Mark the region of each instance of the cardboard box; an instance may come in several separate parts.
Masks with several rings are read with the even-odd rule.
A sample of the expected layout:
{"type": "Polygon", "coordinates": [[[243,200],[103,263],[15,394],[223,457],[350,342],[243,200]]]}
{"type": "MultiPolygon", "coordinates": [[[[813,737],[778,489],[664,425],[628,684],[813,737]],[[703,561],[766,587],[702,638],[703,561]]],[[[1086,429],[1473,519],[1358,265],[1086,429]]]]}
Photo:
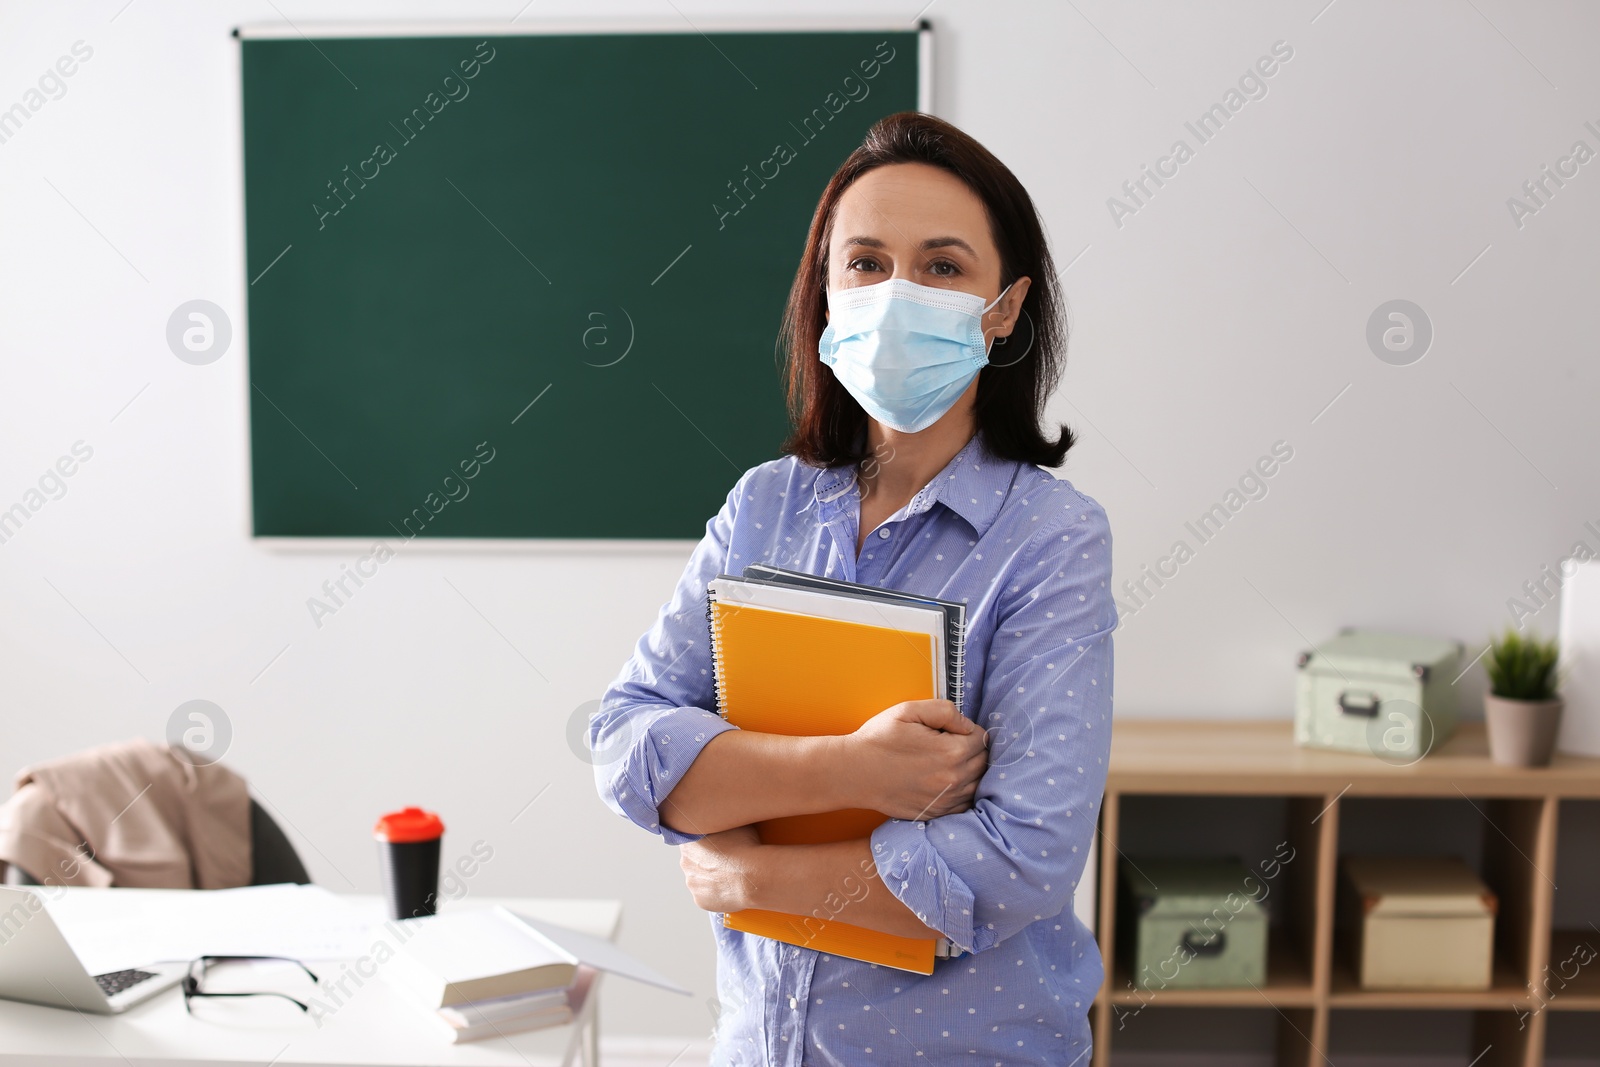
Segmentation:
{"type": "Polygon", "coordinates": [[[1354,856],[1341,860],[1340,923],[1361,989],[1486,991],[1491,985],[1496,897],[1463,861],[1452,857],[1354,856]]]}

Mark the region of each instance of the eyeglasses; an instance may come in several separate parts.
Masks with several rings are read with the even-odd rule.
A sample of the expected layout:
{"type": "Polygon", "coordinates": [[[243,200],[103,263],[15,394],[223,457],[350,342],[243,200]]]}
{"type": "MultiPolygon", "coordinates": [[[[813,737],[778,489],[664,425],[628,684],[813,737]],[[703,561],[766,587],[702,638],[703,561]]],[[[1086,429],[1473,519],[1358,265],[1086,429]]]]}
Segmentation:
{"type": "Polygon", "coordinates": [[[303,1012],[309,1012],[309,1005],[287,994],[274,991],[246,992],[210,992],[199,989],[200,983],[213,963],[253,961],[276,961],[294,964],[306,973],[314,983],[320,981],[316,975],[300,961],[288,957],[270,956],[243,956],[208,955],[199,957],[190,963],[188,971],[182,981],[181,986],[185,1009],[192,1014],[191,1000],[196,997],[219,998],[234,998],[268,996],[282,998],[294,1004],[303,1012]]]}

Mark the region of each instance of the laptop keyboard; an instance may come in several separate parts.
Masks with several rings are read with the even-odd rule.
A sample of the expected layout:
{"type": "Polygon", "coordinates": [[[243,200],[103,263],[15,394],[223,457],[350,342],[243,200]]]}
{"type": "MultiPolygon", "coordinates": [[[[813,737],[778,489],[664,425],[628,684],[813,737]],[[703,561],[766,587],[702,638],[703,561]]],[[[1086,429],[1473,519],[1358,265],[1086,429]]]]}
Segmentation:
{"type": "Polygon", "coordinates": [[[138,969],[126,969],[93,976],[106,997],[112,997],[148,979],[155,977],[154,973],[138,969]]]}

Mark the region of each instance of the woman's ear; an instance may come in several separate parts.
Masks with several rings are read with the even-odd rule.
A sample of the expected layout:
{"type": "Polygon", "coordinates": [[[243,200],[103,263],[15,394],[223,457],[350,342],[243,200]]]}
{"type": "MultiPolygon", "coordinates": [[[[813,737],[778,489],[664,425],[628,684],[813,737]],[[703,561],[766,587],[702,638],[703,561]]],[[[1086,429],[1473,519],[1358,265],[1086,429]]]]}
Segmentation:
{"type": "Polygon", "coordinates": [[[984,336],[990,340],[1008,337],[1013,331],[1021,314],[1023,304],[1032,280],[1025,276],[1017,279],[996,305],[984,317],[984,336]]]}

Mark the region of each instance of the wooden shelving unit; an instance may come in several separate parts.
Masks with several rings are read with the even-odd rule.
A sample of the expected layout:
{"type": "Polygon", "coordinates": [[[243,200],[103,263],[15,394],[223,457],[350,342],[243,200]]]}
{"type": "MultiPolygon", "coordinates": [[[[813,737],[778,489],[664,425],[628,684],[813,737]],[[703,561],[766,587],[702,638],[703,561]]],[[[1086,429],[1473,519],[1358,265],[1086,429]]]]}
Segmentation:
{"type": "MultiPolygon", "coordinates": [[[[1551,1012],[1600,1012],[1600,960],[1567,970],[1564,982],[1548,977],[1582,945],[1600,946],[1600,894],[1591,885],[1584,922],[1595,926],[1553,930],[1558,815],[1563,802],[1600,800],[1600,760],[1559,755],[1550,767],[1533,770],[1501,767],[1490,762],[1481,724],[1466,724],[1438,750],[1416,764],[1400,766],[1372,757],[1295,747],[1288,722],[1214,722],[1130,720],[1115,725],[1098,851],[1098,934],[1108,974],[1090,1014],[1095,1030],[1094,1067],[1115,1064],[1119,1014],[1151,1008],[1266,1009],[1277,1019],[1277,1063],[1282,1067],[1326,1065],[1330,1026],[1337,1013],[1348,1010],[1455,1011],[1471,1013],[1473,1040],[1485,1053],[1475,1067],[1539,1067],[1551,1012]],[[1282,806],[1282,838],[1294,848],[1294,859],[1283,865],[1265,984],[1258,988],[1135,990],[1117,945],[1117,864],[1124,842],[1123,814],[1130,804],[1150,798],[1259,798],[1282,806]],[[1433,798],[1464,802],[1482,835],[1479,873],[1499,897],[1493,987],[1483,992],[1390,992],[1361,990],[1342,952],[1343,931],[1336,927],[1335,902],[1342,812],[1354,798],[1383,798],[1397,802],[1433,798]]],[[[1433,841],[1417,840],[1417,853],[1439,851],[1433,841]]]]}

